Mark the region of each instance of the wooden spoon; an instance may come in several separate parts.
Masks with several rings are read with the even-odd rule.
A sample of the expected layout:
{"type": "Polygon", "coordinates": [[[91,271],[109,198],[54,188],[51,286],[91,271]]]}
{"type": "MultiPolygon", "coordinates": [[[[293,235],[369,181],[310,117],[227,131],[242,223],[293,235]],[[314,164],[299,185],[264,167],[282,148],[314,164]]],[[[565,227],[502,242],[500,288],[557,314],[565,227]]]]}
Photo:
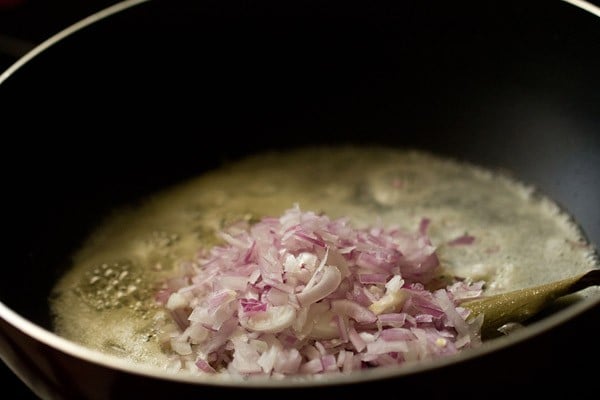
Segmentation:
{"type": "Polygon", "coordinates": [[[578,291],[590,286],[600,285],[600,269],[598,269],[557,281],[533,287],[521,289],[468,301],[461,304],[461,306],[471,310],[471,319],[483,313],[484,318],[481,330],[482,338],[491,338],[503,334],[499,329],[507,324],[514,323],[521,323],[531,318],[542,311],[558,298],[578,291]]]}

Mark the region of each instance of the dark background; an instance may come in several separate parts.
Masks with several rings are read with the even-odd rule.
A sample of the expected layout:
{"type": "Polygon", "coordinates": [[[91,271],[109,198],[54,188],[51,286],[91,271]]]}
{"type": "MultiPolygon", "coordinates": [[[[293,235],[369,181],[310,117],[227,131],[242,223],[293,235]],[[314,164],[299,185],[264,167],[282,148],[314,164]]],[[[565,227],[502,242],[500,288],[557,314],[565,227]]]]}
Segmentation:
{"type": "MultiPolygon", "coordinates": [[[[2,72],[28,51],[44,40],[81,19],[118,2],[118,0],[0,0],[0,73],[2,72]]],[[[2,361],[0,365],[0,384],[8,397],[15,399],[38,399],[10,370],[2,361]]]]}

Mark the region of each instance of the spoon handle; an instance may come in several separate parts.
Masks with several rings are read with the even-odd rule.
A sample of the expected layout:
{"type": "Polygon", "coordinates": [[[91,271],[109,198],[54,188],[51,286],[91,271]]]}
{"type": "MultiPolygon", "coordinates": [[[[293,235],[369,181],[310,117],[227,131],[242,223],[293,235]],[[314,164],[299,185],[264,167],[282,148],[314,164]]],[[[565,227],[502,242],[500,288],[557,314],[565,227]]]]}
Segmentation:
{"type": "Polygon", "coordinates": [[[500,335],[499,328],[508,323],[521,323],[537,314],[559,297],[576,292],[588,287],[600,285],[600,268],[578,275],[557,281],[533,287],[503,293],[465,302],[461,306],[471,310],[470,318],[483,314],[484,318],[481,330],[483,339],[500,335]]]}

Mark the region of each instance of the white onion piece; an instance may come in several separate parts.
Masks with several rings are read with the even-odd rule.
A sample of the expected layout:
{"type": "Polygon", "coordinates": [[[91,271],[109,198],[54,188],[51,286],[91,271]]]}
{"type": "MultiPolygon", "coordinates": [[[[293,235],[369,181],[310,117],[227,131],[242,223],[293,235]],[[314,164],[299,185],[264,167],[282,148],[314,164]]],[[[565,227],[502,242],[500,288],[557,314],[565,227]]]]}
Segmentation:
{"type": "Polygon", "coordinates": [[[344,299],[339,300],[332,300],[331,304],[332,306],[332,311],[334,314],[347,316],[353,319],[359,323],[372,323],[376,321],[377,317],[372,311],[356,302],[350,300],[344,299]]]}
{"type": "Polygon", "coordinates": [[[341,282],[341,274],[338,268],[334,266],[324,265],[318,269],[313,276],[321,274],[316,283],[309,287],[307,284],[307,287],[297,295],[298,302],[303,306],[306,306],[316,302],[324,298],[335,291],[341,282]]]}
{"type": "Polygon", "coordinates": [[[246,319],[241,319],[240,322],[242,326],[251,331],[272,333],[279,332],[291,326],[293,323],[296,316],[296,310],[291,306],[285,305],[283,306],[273,306],[264,311],[257,312],[251,315],[246,319]]]}
{"type": "Polygon", "coordinates": [[[188,301],[184,296],[177,292],[175,292],[170,295],[166,304],[166,308],[170,310],[175,310],[177,309],[186,307],[188,305],[188,301]]]}

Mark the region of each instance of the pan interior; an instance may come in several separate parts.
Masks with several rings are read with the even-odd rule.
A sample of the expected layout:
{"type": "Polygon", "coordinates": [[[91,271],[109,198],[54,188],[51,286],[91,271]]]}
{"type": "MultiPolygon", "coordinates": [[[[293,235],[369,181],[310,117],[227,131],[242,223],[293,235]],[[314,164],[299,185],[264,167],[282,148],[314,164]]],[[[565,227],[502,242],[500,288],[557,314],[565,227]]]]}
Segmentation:
{"type": "MultiPolygon", "coordinates": [[[[593,247],[585,238],[573,219],[554,202],[533,188],[500,171],[491,171],[465,162],[410,149],[356,146],[325,146],[259,154],[233,162],[150,196],[137,204],[113,211],[73,256],[73,264],[53,290],[54,329],[59,335],[94,349],[139,363],[167,369],[199,374],[198,369],[187,369],[167,346],[169,334],[178,330],[169,315],[155,300],[162,283],[167,279],[179,276],[200,250],[223,244],[219,231],[240,221],[256,221],[264,217],[277,217],[296,204],[302,208],[336,218],[349,217],[357,227],[380,226],[416,231],[424,217],[431,222],[428,229],[433,244],[437,247],[443,273],[475,281],[486,280],[486,295],[543,284],[576,275],[598,267],[593,247]],[[467,245],[449,245],[453,240],[466,234],[475,238],[475,242],[467,245]]],[[[589,288],[577,296],[598,296],[600,291],[589,288]]]]}

